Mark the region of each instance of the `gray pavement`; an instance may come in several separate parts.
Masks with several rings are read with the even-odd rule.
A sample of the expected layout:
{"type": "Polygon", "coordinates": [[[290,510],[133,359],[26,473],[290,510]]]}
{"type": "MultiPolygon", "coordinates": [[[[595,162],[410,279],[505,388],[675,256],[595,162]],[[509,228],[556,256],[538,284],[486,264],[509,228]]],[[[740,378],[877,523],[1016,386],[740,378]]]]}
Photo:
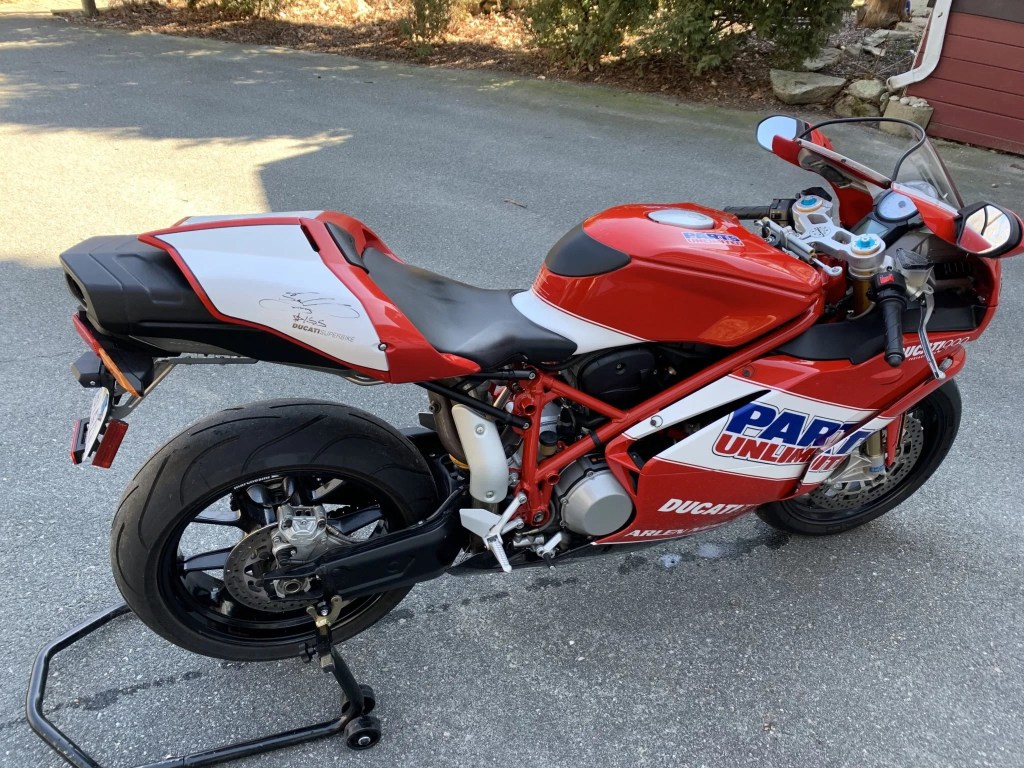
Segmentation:
{"type": "MultiPolygon", "coordinates": [[[[485,73],[452,72],[180,39],[93,31],[41,16],[0,15],[0,435],[3,660],[0,664],[0,765],[58,765],[22,719],[23,689],[35,650],[55,633],[118,600],[108,568],[107,535],[117,496],[146,455],[185,425],[219,407],[276,396],[332,397],[359,405],[402,425],[412,423],[423,397],[412,387],[362,389],[310,372],[271,367],[176,372],[139,410],[113,470],[75,469],[65,458],[71,421],[87,409],[88,397],[66,372],[83,347],[67,321],[73,306],[55,262],[58,253],[86,236],[159,228],[189,214],[331,207],[361,217],[409,261],[487,286],[526,286],[550,244],[588,214],[619,202],[695,200],[713,205],[754,204],[795,192],[811,179],[754,146],[756,115],[485,73]]],[[[939,474],[902,508],[856,532],[819,542],[776,534],[755,519],[635,554],[539,572],[434,581],[418,587],[388,619],[346,645],[355,668],[378,692],[386,737],[377,749],[355,756],[330,740],[247,761],[254,766],[360,765],[365,766],[1024,766],[1024,588],[1021,459],[1023,261],[1007,264],[1001,313],[960,378],[966,412],[960,439],[939,474]]],[[[50,696],[56,719],[105,762],[125,765],[312,720],[335,710],[332,688],[318,670],[295,661],[261,665],[224,664],[177,650],[128,619],[58,662],[50,696]]],[[[985,197],[1024,210],[1024,159],[948,145],[943,151],[967,198],[985,197]]]]}

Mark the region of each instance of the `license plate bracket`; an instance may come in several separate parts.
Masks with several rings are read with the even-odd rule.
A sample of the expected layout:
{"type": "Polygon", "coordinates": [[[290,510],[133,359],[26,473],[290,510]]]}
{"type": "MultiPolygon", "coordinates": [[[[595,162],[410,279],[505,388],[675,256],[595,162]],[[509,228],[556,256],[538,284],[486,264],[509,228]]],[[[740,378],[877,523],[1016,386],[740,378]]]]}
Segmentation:
{"type": "Polygon", "coordinates": [[[110,418],[112,405],[110,389],[102,386],[94,397],[88,418],[76,420],[73,429],[70,457],[73,464],[80,464],[89,460],[95,466],[109,468],[124,436],[128,426],[126,422],[110,418]]]}

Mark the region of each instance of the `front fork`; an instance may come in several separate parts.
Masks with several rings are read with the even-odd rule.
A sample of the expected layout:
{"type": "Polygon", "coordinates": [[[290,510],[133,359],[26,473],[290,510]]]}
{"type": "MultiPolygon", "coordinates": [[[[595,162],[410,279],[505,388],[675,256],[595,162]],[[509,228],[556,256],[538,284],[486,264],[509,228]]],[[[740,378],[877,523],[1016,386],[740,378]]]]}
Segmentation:
{"type": "Polygon", "coordinates": [[[883,429],[873,434],[865,440],[863,452],[869,463],[869,473],[874,474],[881,474],[890,469],[894,465],[902,436],[904,419],[905,414],[900,414],[883,429]]]}
{"type": "MultiPolygon", "coordinates": [[[[868,462],[868,471],[872,474],[884,474],[895,462],[903,432],[904,414],[900,412],[886,428],[873,434],[865,441],[862,451],[868,462]]],[[[918,332],[921,348],[935,378],[942,381],[946,375],[940,370],[932,354],[926,330],[934,305],[931,292],[923,292],[920,297],[922,305],[920,322],[918,332]]],[[[859,316],[869,311],[873,305],[870,279],[855,278],[853,282],[853,306],[855,314],[859,316]]]]}

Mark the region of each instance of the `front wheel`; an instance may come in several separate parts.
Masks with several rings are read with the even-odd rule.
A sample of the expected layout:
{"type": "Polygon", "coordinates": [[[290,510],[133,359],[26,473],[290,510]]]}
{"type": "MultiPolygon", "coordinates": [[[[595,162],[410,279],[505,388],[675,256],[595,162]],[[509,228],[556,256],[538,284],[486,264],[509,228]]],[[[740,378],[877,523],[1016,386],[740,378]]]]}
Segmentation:
{"type": "MultiPolygon", "coordinates": [[[[111,555],[115,581],[129,606],[152,630],[173,643],[196,653],[232,660],[272,660],[298,655],[315,639],[315,625],[305,609],[323,599],[316,578],[279,579],[265,586],[261,575],[370,538],[400,530],[430,515],[438,499],[429,466],[410,442],[387,424],[364,412],[334,403],[285,400],[254,404],[223,411],[193,425],[159,449],[129,483],[113,522],[111,555]]],[[[347,600],[332,630],[338,642],[367,628],[393,609],[410,589],[402,588],[347,600]]]]}
{"type": "Polygon", "coordinates": [[[902,436],[893,466],[881,478],[842,480],[844,468],[840,467],[834,475],[839,480],[824,483],[813,491],[800,497],[764,505],[757,510],[758,516],[773,527],[789,532],[806,535],[828,535],[848,531],[884,514],[905,501],[936,471],[950,450],[958,432],[962,408],[960,395],[955,382],[949,381],[912,408],[904,415],[902,436]]]}

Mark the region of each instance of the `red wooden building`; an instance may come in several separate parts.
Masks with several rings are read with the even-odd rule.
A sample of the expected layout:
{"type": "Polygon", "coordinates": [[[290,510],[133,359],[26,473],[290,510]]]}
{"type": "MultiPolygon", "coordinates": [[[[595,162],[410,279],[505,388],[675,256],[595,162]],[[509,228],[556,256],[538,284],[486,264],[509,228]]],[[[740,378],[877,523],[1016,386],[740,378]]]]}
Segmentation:
{"type": "Polygon", "coordinates": [[[927,131],[934,136],[1024,154],[1024,0],[953,0],[938,66],[929,77],[908,87],[907,94],[927,99],[934,108],[934,115],[927,131]]]}

